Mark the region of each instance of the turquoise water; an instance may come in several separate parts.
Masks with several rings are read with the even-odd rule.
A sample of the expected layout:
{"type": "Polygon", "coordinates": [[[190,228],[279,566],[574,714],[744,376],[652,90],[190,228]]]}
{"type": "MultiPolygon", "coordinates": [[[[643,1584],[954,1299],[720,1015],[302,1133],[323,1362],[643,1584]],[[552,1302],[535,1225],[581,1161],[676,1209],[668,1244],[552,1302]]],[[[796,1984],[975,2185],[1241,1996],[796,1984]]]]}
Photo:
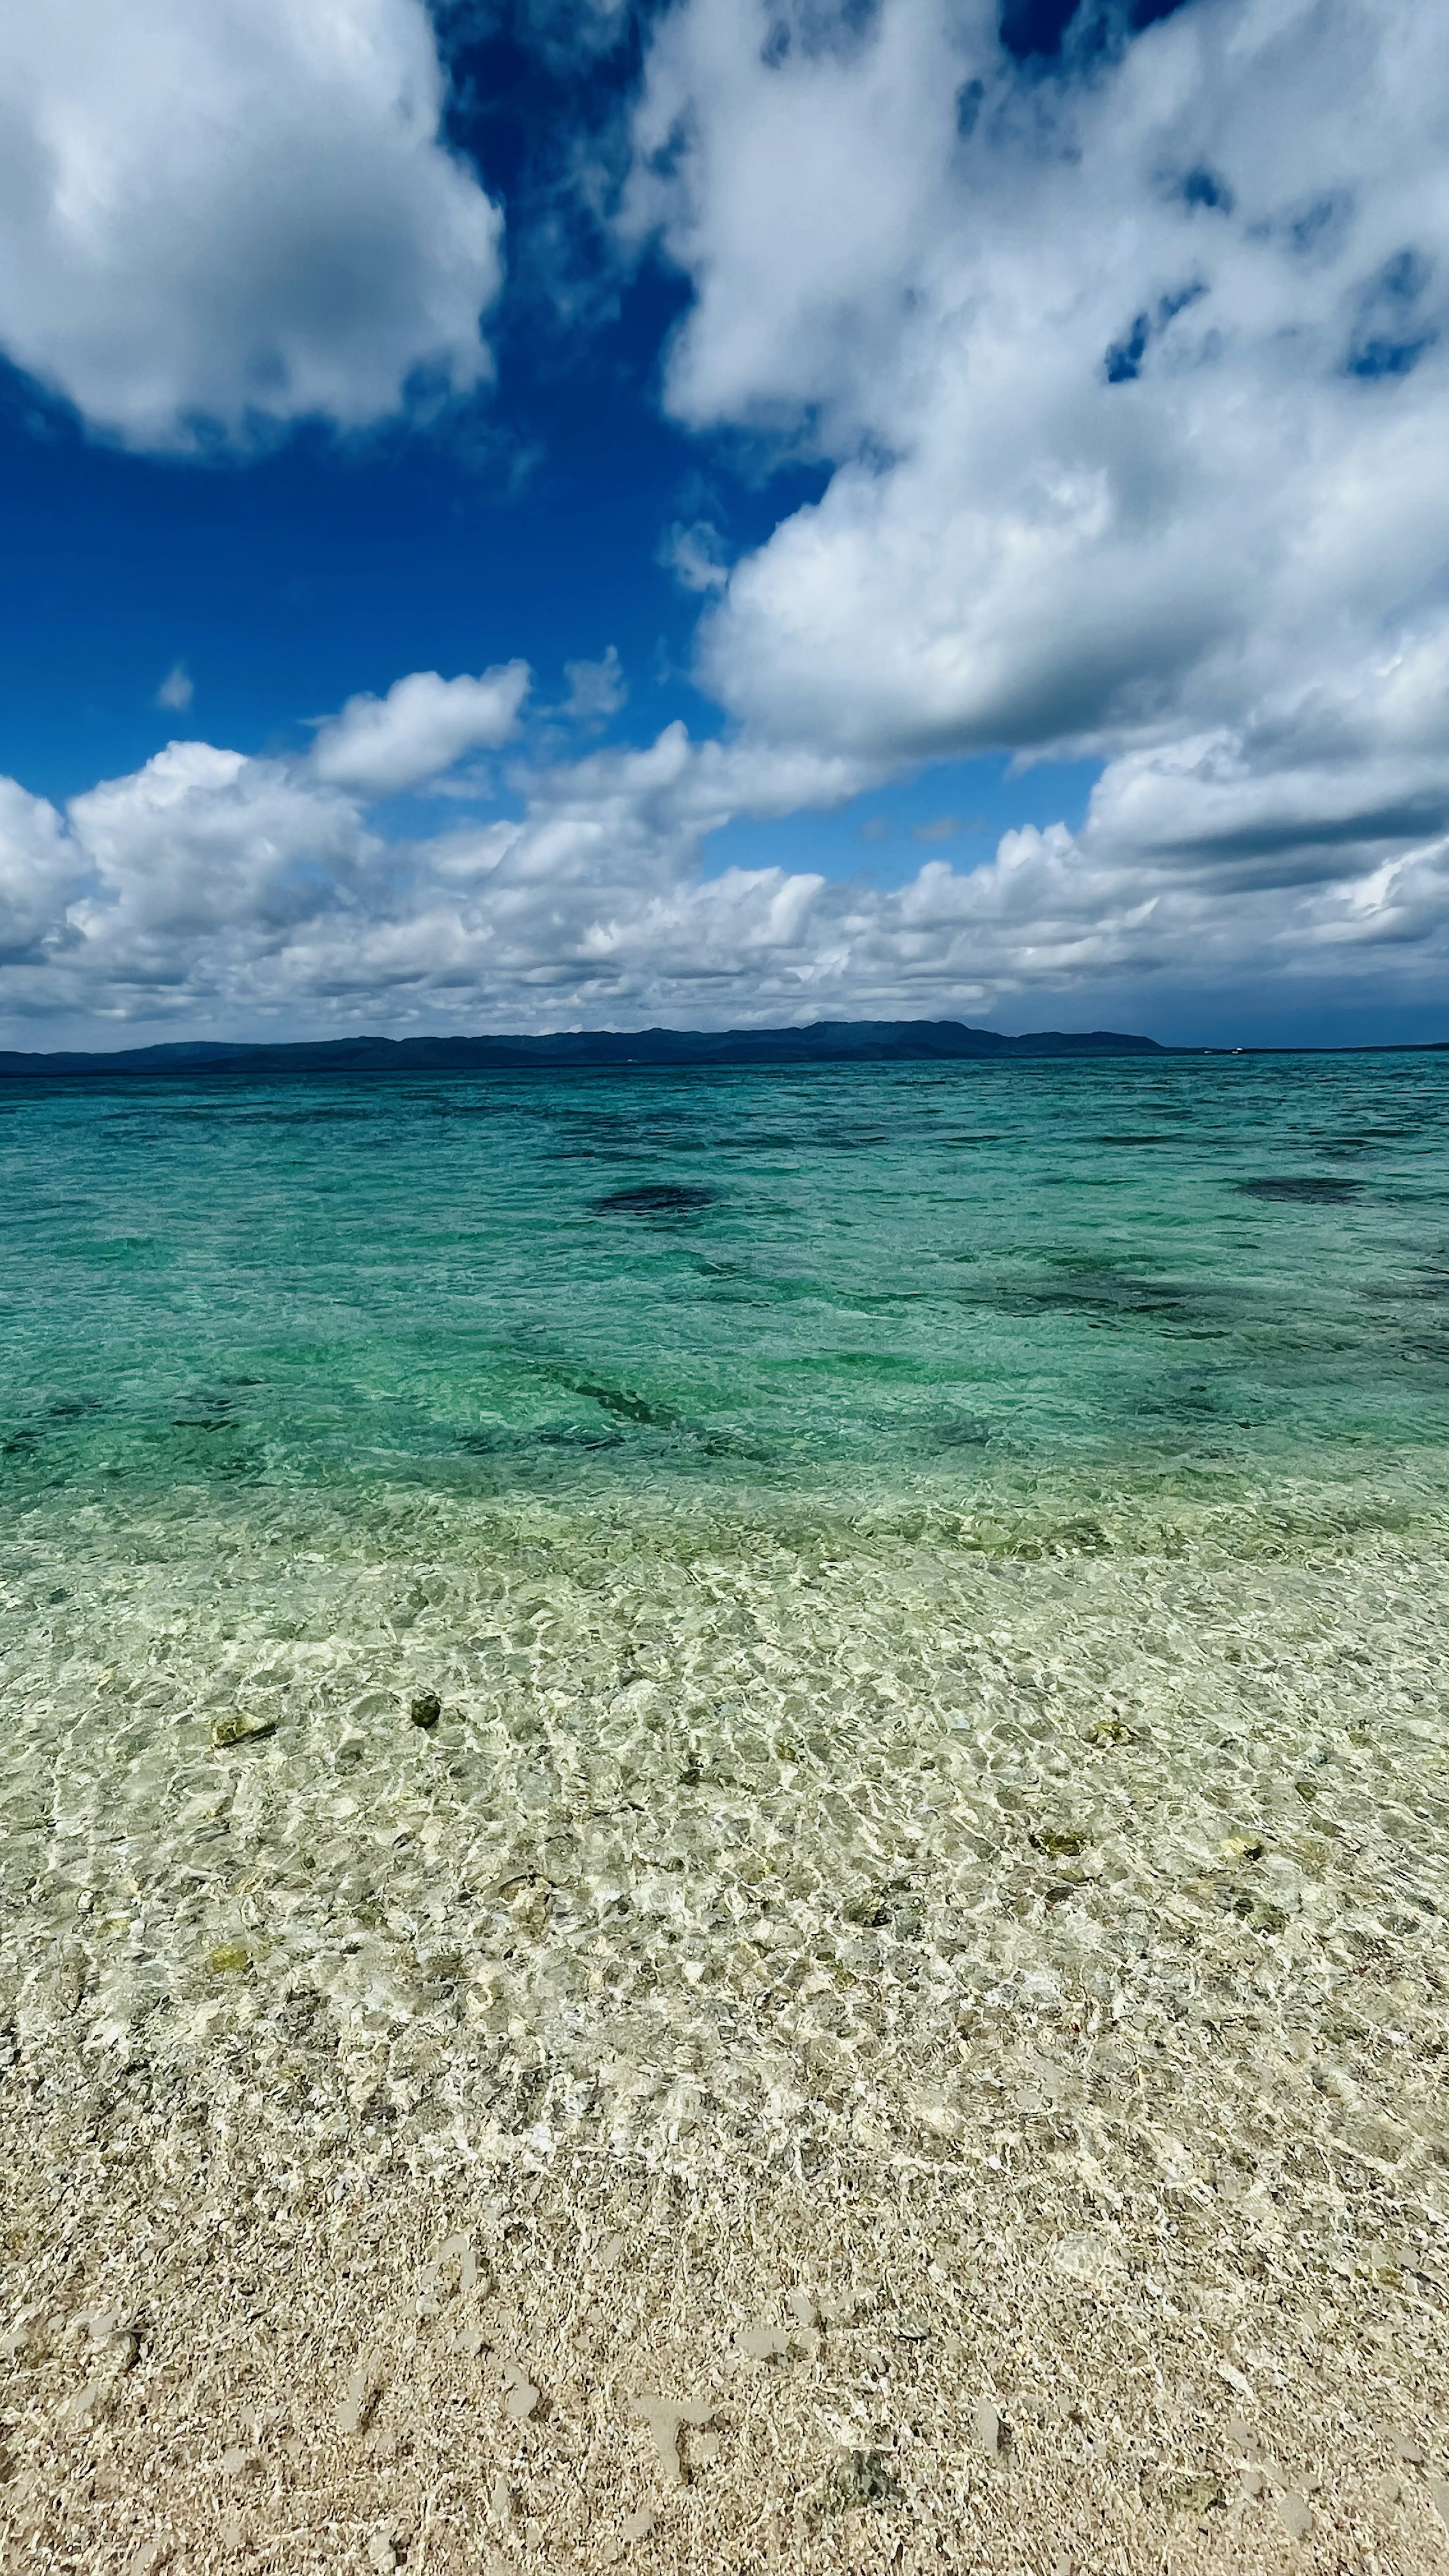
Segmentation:
{"type": "MultiPolygon", "coordinates": [[[[1265,2193],[1308,2139],[1394,2164],[1393,2208],[1438,2206],[1449,2150],[1431,2071],[1445,2030],[1429,1949],[1449,1900],[1444,1752],[1449,1681],[1449,1058],[1396,1055],[333,1084],[12,1085],[1,1093],[4,1519],[0,1534],[0,1984],[25,2046],[241,2084],[236,2119],[285,2114],[287,2155],[331,2153],[340,2097],[420,2154],[437,2138],[716,2142],[757,2160],[820,2135],[964,2153],[1001,2098],[1049,2108],[1087,2031],[1122,2085],[1148,2048],[1182,2172],[1265,2193]],[[1266,2067],[1290,2027],[1294,2046],[1369,2052],[1324,2090],[1285,2092],[1266,2067]],[[422,1691],[442,1703],[434,1728],[408,1722],[422,1691]]],[[[1134,2149],[1103,2134],[1094,2153],[1126,2194],[1134,2149]]]]}
{"type": "Polygon", "coordinates": [[[1123,1476],[1188,1499],[1298,1472],[1427,1474],[1449,1427],[1449,1059],[1412,1056],[858,1069],[837,1072],[256,1086],[9,1087],[0,1097],[5,1216],[0,1264],[7,1355],[0,1436],[10,1512],[60,1492],[144,1503],[232,1488],[319,1487],[341,1502],[376,1487],[692,1507],[787,1495],[836,1506],[917,1497],[952,1503],[1064,1481],[1088,1499],[1123,1476]]]}

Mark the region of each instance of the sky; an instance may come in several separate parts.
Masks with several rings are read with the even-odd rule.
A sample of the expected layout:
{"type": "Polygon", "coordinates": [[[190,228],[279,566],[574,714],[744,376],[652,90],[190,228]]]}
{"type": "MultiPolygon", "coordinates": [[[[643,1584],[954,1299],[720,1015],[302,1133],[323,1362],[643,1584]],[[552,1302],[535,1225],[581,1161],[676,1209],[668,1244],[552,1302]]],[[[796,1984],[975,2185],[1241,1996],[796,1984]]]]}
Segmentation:
{"type": "Polygon", "coordinates": [[[1208,1046],[1449,1038],[1449,19],[1418,0],[552,0],[56,0],[0,20],[0,1046],[118,1047],[166,1040],[954,1017],[1006,1029],[1115,1027],[1208,1046]]]}

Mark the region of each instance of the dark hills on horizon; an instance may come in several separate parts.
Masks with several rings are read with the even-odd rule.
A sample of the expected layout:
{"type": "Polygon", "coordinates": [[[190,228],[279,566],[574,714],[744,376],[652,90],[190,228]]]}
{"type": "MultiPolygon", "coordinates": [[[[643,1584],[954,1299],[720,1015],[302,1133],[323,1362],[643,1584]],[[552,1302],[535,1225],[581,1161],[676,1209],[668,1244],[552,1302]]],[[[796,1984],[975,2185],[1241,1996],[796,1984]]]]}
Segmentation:
{"type": "Polygon", "coordinates": [[[801,1027],[711,1030],[594,1031],[391,1039],[372,1036],[317,1041],[271,1042],[183,1040],[124,1050],[31,1052],[0,1049],[0,1080],[73,1076],[181,1076],[208,1073],[265,1076],[431,1074],[567,1069],[732,1068],[902,1062],[998,1061],[1029,1058],[1097,1058],[1111,1055],[1221,1057],[1231,1055],[1449,1053],[1449,1041],[1388,1041],[1367,1045],[1175,1047],[1138,1034],[1108,1030],[1032,1032],[1014,1036],[951,1020],[815,1022],[801,1027]]]}
{"type": "Polygon", "coordinates": [[[0,1078],[69,1075],[183,1075],[207,1072],[265,1075],[429,1073],[648,1067],[732,1067],[1169,1053],[1151,1038],[1112,1031],[1040,1032],[1015,1037],[949,1020],[816,1022],[804,1027],[711,1031],[648,1030],[393,1039],[366,1037],[292,1043],[180,1041],[106,1053],[78,1051],[40,1053],[0,1050],[0,1078]]]}

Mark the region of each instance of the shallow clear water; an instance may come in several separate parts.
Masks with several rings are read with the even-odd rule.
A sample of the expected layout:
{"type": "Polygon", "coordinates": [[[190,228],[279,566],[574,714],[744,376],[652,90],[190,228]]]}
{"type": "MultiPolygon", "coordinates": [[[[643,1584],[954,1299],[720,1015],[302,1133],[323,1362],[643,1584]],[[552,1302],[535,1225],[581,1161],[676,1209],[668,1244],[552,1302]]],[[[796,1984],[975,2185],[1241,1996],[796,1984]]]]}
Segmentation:
{"type": "MultiPolygon", "coordinates": [[[[1047,2108],[1069,2079],[1030,2050],[1092,2021],[1180,2070],[1182,2153],[1258,2167],[1288,2133],[1260,2059],[1263,2030],[1391,2029],[1408,2050],[1443,2019],[1427,1952],[1445,1890],[1444,1694],[1449,1673],[1449,1058],[1392,1055],[380,1083],[10,1086],[0,1089],[6,1375],[1,1419],[6,1973],[22,2027],[177,2064],[246,2044],[293,2074],[324,2049],[404,2127],[687,2134],[700,2124],[960,2135],[992,2084],[1047,2108]],[[432,1687],[444,1704],[436,1730],[409,1726],[408,1697],[432,1687]],[[1218,2033],[1211,2101],[1199,2086],[1205,2031],[1218,2033]],[[272,1732],[217,1745],[237,1717],[272,1732]]],[[[1435,2171],[1437,2113],[1407,2054],[1395,2059],[1393,2106],[1345,2091],[1332,2119],[1435,2171]]]]}
{"type": "Polygon", "coordinates": [[[5,1471],[11,1507],[59,1489],[152,1498],[284,1482],[359,1495],[382,1480],[454,1494],[710,1500],[757,1493],[975,1496],[986,1482],[1169,1473],[1192,1491],[1362,1456],[1399,1464],[1443,1441],[1449,1407],[1449,1059],[1411,1056],[829,1071],[815,1073],[258,1086],[8,1087],[0,1096],[4,1163],[5,1471]]]}

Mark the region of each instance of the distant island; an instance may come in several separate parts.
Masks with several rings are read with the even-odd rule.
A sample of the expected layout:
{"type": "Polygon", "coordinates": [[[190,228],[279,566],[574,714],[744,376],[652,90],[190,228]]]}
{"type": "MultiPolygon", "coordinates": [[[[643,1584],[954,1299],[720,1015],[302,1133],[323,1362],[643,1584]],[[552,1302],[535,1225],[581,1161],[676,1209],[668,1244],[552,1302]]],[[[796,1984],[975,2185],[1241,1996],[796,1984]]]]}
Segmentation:
{"type": "Polygon", "coordinates": [[[281,1044],[184,1041],[106,1053],[66,1051],[40,1053],[0,1050],[0,1077],[50,1077],[70,1075],[185,1075],[211,1071],[255,1075],[435,1073],[581,1068],[749,1066],[1110,1055],[1170,1053],[1148,1037],[1110,1031],[1038,1032],[1014,1037],[948,1020],[816,1022],[804,1027],[713,1031],[644,1030],[460,1037],[358,1038],[281,1044]]]}

